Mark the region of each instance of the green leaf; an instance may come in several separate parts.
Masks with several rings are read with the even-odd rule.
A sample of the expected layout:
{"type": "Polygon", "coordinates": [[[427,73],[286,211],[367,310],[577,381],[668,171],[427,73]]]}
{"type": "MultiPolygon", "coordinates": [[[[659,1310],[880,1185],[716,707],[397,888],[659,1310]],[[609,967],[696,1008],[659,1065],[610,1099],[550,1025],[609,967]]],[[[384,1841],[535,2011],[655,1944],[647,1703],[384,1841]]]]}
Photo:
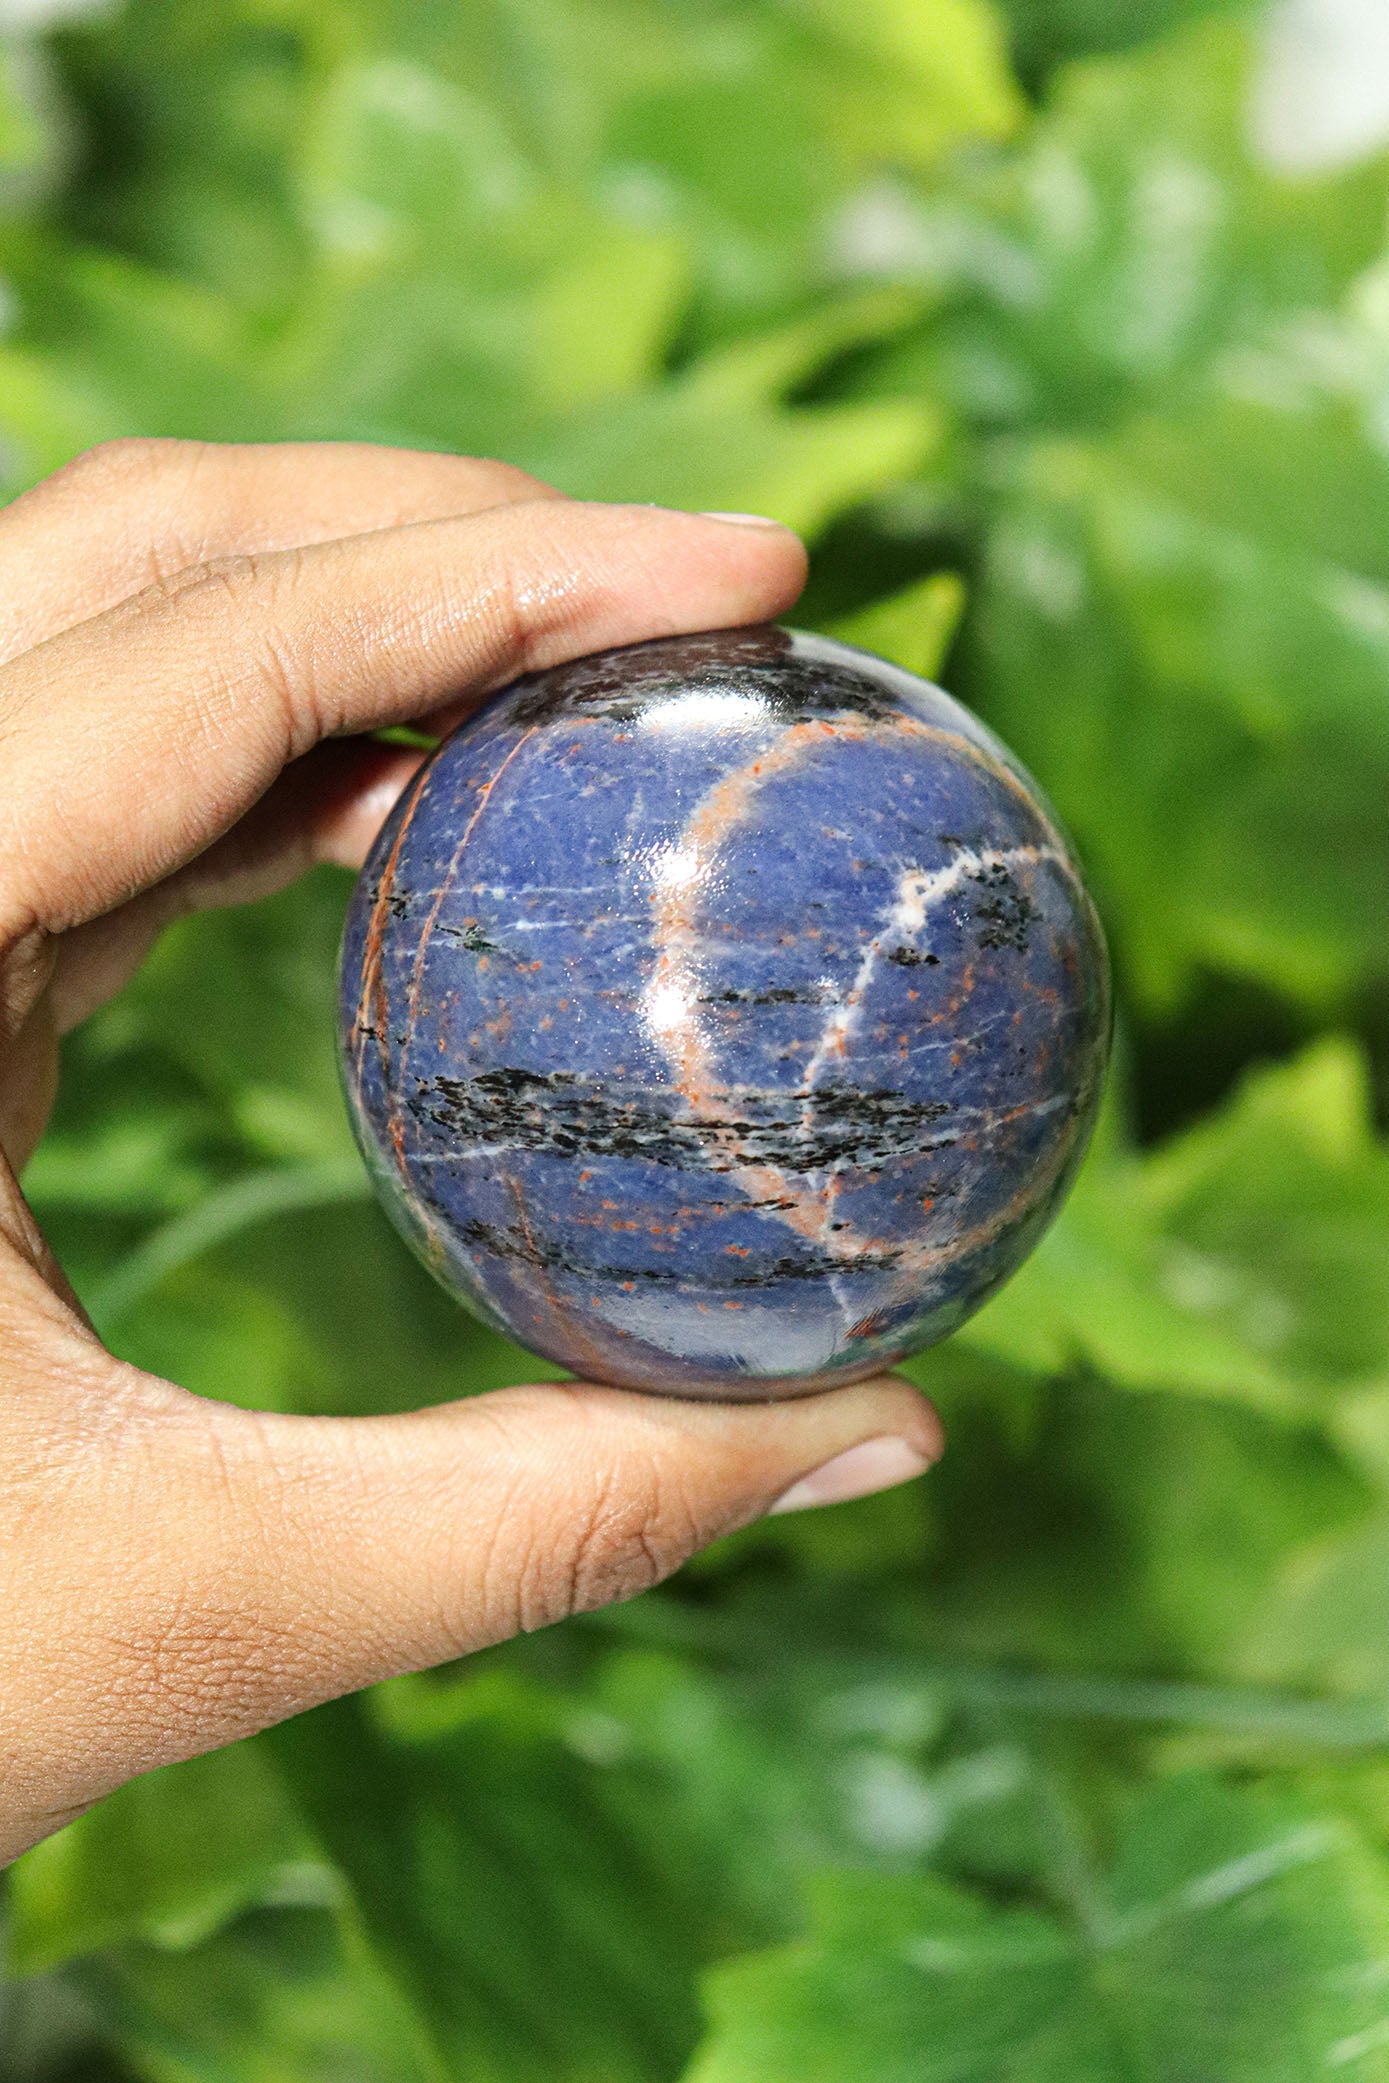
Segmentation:
{"type": "Polygon", "coordinates": [[[1058,428],[1094,427],[1159,396],[1170,409],[1188,387],[1205,384],[1219,355],[1265,341],[1272,327],[1330,307],[1383,249],[1384,167],[1373,163],[1333,176],[1293,180],[1274,175],[1254,157],[1247,141],[1246,113],[1254,42],[1246,22],[1204,21],[1132,54],[1065,67],[1021,150],[926,208],[927,274],[939,283],[955,283],[958,301],[943,326],[938,371],[966,403],[972,395],[987,421],[1024,419],[1058,428]]]}
{"type": "Polygon", "coordinates": [[[43,347],[59,397],[90,401],[94,440],[131,432],[229,440],[278,435],[285,424],[266,370],[254,350],[254,333],[248,314],[222,293],[138,265],[122,255],[72,247],[44,235],[13,241],[2,255],[19,299],[24,322],[20,345],[43,347]]]}
{"type": "Polygon", "coordinates": [[[1204,1262],[1181,1267],[1216,1320],[1240,1326],[1246,1341],[1307,1381],[1328,1388],[1383,1372],[1389,1358],[1389,1152],[1373,1129],[1368,1078],[1361,1053],[1344,1041],[1328,1038],[1286,1065],[1250,1074],[1227,1112],[1194,1128],[1147,1160],[1147,1201],[1167,1235],[1204,1262]],[[1248,1269],[1242,1293],[1216,1296],[1208,1284],[1236,1266],[1248,1269]]]}
{"type": "Polygon", "coordinates": [[[1366,2080],[1389,2075],[1389,2054],[1378,1991],[1389,1957],[1389,1879],[1345,1824],[1283,1800],[1189,1779],[1158,1788],[1131,1815],[1110,1872],[1086,1885],[1065,1916],[1049,1908],[998,1908],[935,1880],[835,1875],[813,1893],[813,1936],[781,1951],[722,1968],[711,1981],[712,2034],[687,2074],[692,2083],[891,2083],[1070,2083],[1118,2083],[1136,2074],[1179,2083],[1298,2083],[1323,2070],[1366,2080]]]}
{"type": "Polygon", "coordinates": [[[914,299],[876,293],[845,299],[793,324],[702,357],[668,384],[523,440],[518,456],[540,474],[585,497],[647,500],[692,509],[764,512],[812,535],[839,511],[865,500],[900,476],[919,470],[937,451],[945,434],[940,414],[926,401],[806,406],[786,402],[786,393],[837,354],[897,332],[913,308],[914,299]]]}
{"type": "Polygon", "coordinates": [[[1124,979],[1145,1010],[1169,1014],[1210,971],[1253,979],[1324,1015],[1382,964],[1375,923],[1389,903],[1381,808],[1389,781],[1384,540],[1389,487],[1379,431],[1385,361],[1380,278],[1386,174],[1382,160],[1327,178],[1287,180],[1255,161],[1246,142],[1251,43],[1248,25],[1212,20],[1131,55],[1067,68],[1020,150],[935,196],[899,195],[881,235],[938,302],[934,316],[860,372],[854,395],[946,395],[986,440],[962,461],[971,516],[986,545],[963,652],[966,693],[1037,773],[1075,833],[1112,927],[1124,979]]]}
{"type": "Polygon", "coordinates": [[[120,416],[98,392],[55,368],[50,357],[0,341],[0,498],[8,499],[90,446],[121,431],[120,416]]]}
{"type": "Polygon", "coordinates": [[[1376,1696],[1389,1702],[1389,1512],[1380,1509],[1346,1532],[1303,1546],[1285,1560],[1247,1634],[1243,1664],[1249,1675],[1259,1680],[1329,1689],[1338,1693],[1376,1696]]]}
{"type": "Polygon", "coordinates": [[[591,418],[520,451],[528,466],[585,497],[631,501],[650,500],[694,510],[735,510],[767,513],[808,536],[818,532],[834,514],[922,464],[933,447],[937,422],[929,410],[881,404],[794,410],[772,407],[738,416],[710,405],[694,389],[672,386],[616,411],[591,418]]]}
{"type": "Polygon", "coordinates": [[[151,1233],[88,1298],[93,1318],[107,1330],[162,1281],[223,1242],[261,1221],[367,1198],[369,1190],[362,1166],[353,1159],[344,1159],[250,1173],[211,1194],[170,1223],[151,1233]]]}
{"type": "Polygon", "coordinates": [[[68,123],[45,52],[32,43],[0,33],[0,217],[16,216],[32,207],[54,181],[66,154],[68,123]]]}
{"type": "MultiPolygon", "coordinates": [[[[275,1293],[240,1268],[234,1246],[175,1268],[154,1264],[147,1244],[162,1244],[170,1232],[162,1229],[127,1253],[104,1278],[81,1279],[79,1289],[112,1349],[133,1364],[198,1393],[258,1410],[339,1412],[361,1403],[375,1409],[381,1399],[373,1379],[345,1381],[318,1333],[312,1312],[275,1293]],[[145,1292],[141,1286],[157,1269],[159,1276],[145,1292]]],[[[292,1249],[293,1223],[287,1222],[270,1230],[282,1252],[292,1249]]],[[[225,1206],[220,1196],[212,1196],[213,1208],[225,1206]]]]}
{"type": "MultiPolygon", "coordinates": [[[[643,1768],[658,1775],[659,1797],[703,1861],[705,1885],[734,1933],[781,1937],[794,1929],[796,1896],[804,1874],[834,1863],[901,1872],[929,1860],[954,1861],[964,1845],[970,1864],[982,1844],[994,1872],[1036,1858],[1035,1836],[1023,1811],[1032,1789],[1032,1764],[1011,1730],[960,1720],[948,1676],[877,1656],[826,1650],[811,1628],[778,1648],[750,1634],[737,1678],[719,1678],[683,1659],[647,1652],[618,1654],[601,1667],[590,1692],[592,1725],[576,1720],[574,1739],[592,1741],[623,1762],[640,1795],[643,1768]]],[[[738,1645],[737,1622],[722,1630],[726,1649],[738,1645]]]]}
{"type": "Polygon", "coordinates": [[[112,1065],[100,1063],[100,1049],[73,1044],[67,1056],[75,1085],[85,1071],[91,1082],[87,1094],[76,1095],[38,1150],[25,1175],[26,1194],[46,1214],[77,1209],[112,1216],[165,1216],[181,1212],[208,1192],[213,1182],[204,1146],[210,1125],[207,1109],[178,1087],[177,1073],[161,1065],[165,1075],[142,1079],[125,1063],[112,1076],[112,1065]],[[99,1097],[99,1109],[82,1102],[99,1097]],[[109,1105],[116,1094],[119,1112],[109,1105]]]}
{"type": "Polygon", "coordinates": [[[682,242],[636,228],[607,224],[566,265],[556,268],[533,300],[537,331],[530,374],[541,410],[567,411],[629,394],[643,384],[660,361],[674,331],[687,286],[688,260],[682,242]]]}
{"type": "Polygon", "coordinates": [[[1389,615],[1383,522],[1389,515],[1389,472],[1355,427],[1353,407],[1307,392],[1274,405],[1221,400],[1174,423],[1137,425],[1113,437],[1034,452],[994,534],[978,614],[989,716],[1043,778],[1088,856],[1134,986],[1159,1006],[1179,999],[1200,967],[1251,976],[1292,998],[1323,1007],[1382,960],[1377,920],[1389,905],[1389,869],[1380,840],[1389,769],[1389,615]]]}
{"type": "Polygon", "coordinates": [[[930,165],[948,147],[972,138],[1003,138],[1015,128],[1022,114],[1022,101],[1008,67],[1005,44],[995,10],[982,0],[786,0],[787,8],[819,26],[835,40],[817,69],[817,86],[827,98],[840,143],[861,160],[930,165]]]}
{"type": "Polygon", "coordinates": [[[338,871],[321,871],[266,903],[220,912],[183,924],[166,934],[128,994],[100,1018],[113,1032],[112,1045],[135,1054],[157,1042],[217,1108],[221,1121],[266,1159],[347,1159],[353,1152],[337,1070],[335,977],[338,939],[350,889],[350,879],[338,871]]]}
{"type": "Polygon", "coordinates": [[[1096,1378],[1030,1382],[956,1343],[916,1363],[911,1370],[940,1406],[950,1446],[931,1478],[928,1554],[885,1579],[873,1603],[881,1634],[853,1616],[863,1594],[850,1582],[836,1602],[801,1578],[802,1654],[811,1654],[815,1631],[879,1640],[897,1656],[932,1653],[980,1666],[1036,1673],[1044,1689],[1068,1674],[1098,1680],[1198,1679],[1218,1685],[1243,1672],[1244,1647],[1278,1573],[1303,1549],[1354,1528],[1376,1504],[1374,1489],[1346,1468],[1325,1435],[1232,1403],[1178,1393],[1129,1395],[1096,1378]]]}
{"type": "Polygon", "coordinates": [[[86,1954],[138,1940],[178,1952],[196,1945],[249,1906],[278,1902],[332,1903],[338,1891],[332,1875],[319,1858],[263,1745],[245,1744],[140,1778],[21,1858],[10,1874],[10,1960],[19,1974],[42,1972],[86,1954]]]}
{"type": "Polygon", "coordinates": [[[327,394],[360,418],[398,422],[462,446],[505,446],[532,420],[622,394],[643,383],[673,330],[686,284],[686,255],[680,239],[601,214],[579,194],[548,179],[518,148],[499,112],[468,89],[397,55],[336,71],[320,99],[305,147],[302,177],[305,210],[323,255],[309,298],[301,303],[281,358],[299,396],[291,410],[301,417],[327,394]]]}
{"type": "Polygon", "coordinates": [[[953,573],[937,573],[833,623],[829,632],[842,640],[884,656],[910,671],[932,679],[939,672],[963,614],[966,594],[963,580],[953,573]]]}
{"type": "Polygon", "coordinates": [[[705,353],[686,371],[686,383],[707,403],[737,410],[759,407],[811,383],[824,368],[847,355],[892,339],[920,315],[922,299],[919,293],[896,286],[879,286],[840,296],[782,324],[743,337],[705,353]]]}
{"type": "Polygon", "coordinates": [[[292,1409],[330,1416],[409,1409],[515,1383],[556,1378],[562,1371],[510,1344],[472,1319],[418,1266],[368,1196],[361,1173],[323,1178],[306,1168],[302,1174],[251,1174],[80,1283],[122,1357],[200,1393],[256,1408],[292,1409]]]}
{"type": "Polygon", "coordinates": [[[1245,1401],[1271,1411],[1334,1419],[1334,1400],[1389,1377],[1389,1153],[1373,1130],[1364,1062],[1350,1043],[1327,1039],[1290,1064],[1250,1072],[1225,1109],[1145,1156],[1097,1147],[1064,1213],[1028,1264],[962,1335],[969,1345],[1041,1371],[1059,1371],[1081,1357],[1126,1387],[1183,1389],[1245,1401]]]}
{"type": "Polygon", "coordinates": [[[452,2083],[425,2024],[351,1927],[351,1920],[304,1909],[275,1909],[246,1914],[189,1955],[136,1944],[80,1964],[71,1977],[136,2073],[151,2083],[357,2083],[452,2083]]]}
{"type": "Polygon", "coordinates": [[[1094,52],[1115,50],[1155,40],[1187,20],[1231,8],[1232,0],[1003,0],[1003,9],[1011,25],[1013,49],[1021,70],[1030,80],[1067,60],[1094,52]]]}
{"type": "Polygon", "coordinates": [[[455,2073],[483,2083],[572,2078],[588,2083],[642,2083],[671,2071],[693,2042],[695,2018],[690,1975],[702,1938],[658,1839],[640,1840],[611,1818],[600,1773],[519,1715],[469,1723],[431,1742],[402,1745],[377,1734],[360,1706],[347,1703],[319,1710],[273,1733],[270,1746],[355,1894],[373,1945],[431,2023],[455,2073]]]}

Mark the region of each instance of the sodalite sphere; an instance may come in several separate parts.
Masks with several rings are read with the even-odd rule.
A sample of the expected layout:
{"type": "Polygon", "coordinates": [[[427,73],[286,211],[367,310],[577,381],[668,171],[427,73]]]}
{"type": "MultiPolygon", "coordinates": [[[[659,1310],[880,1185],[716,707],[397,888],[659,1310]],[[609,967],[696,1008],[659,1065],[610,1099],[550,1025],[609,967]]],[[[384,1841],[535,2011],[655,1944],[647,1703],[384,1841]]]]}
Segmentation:
{"type": "Polygon", "coordinates": [[[775,626],[646,642],[521,679],[451,734],[406,790],[364,869],[346,926],[341,973],[343,1068],[358,1137],[387,1211],[442,1283],[486,1322],[580,1376],[683,1395],[739,1399],[793,1395],[867,1375],[948,1334],[1017,1267],[1059,1205],[1081,1156],[1099,1097],[1110,1024],[1105,946],[1070,849],[1031,779],[975,718],[935,686],[849,646],[775,626]]]}

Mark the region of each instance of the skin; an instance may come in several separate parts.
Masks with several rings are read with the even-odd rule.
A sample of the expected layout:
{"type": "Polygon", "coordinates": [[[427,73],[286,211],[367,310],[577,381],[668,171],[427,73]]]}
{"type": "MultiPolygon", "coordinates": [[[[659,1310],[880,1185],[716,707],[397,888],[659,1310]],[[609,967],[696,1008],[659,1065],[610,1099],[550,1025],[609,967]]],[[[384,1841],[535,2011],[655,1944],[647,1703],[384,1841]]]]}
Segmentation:
{"type": "Polygon", "coordinates": [[[786,530],[654,509],[580,504],[502,464],[346,445],[220,448],[198,443],[123,442],[91,452],[0,512],[0,1413],[0,1864],[133,1776],[241,1737],[328,1698],[642,1591],[711,1540],[776,1507],[828,1502],[919,1473],[941,1447],[935,1414],[907,1383],[888,1378],[772,1407],[683,1404],[585,1384],[524,1386],[398,1417],[322,1419],[255,1413],[194,1396],[113,1357],[99,1342],[25,1204],[17,1180],[52,1105],[59,1038],[121,987],[172,917],[269,893],[321,860],[357,865],[418,756],[375,745],[361,734],[404,721],[438,730],[519,672],[629,640],[771,618],[791,606],[805,578],[802,545],[786,530]]]}

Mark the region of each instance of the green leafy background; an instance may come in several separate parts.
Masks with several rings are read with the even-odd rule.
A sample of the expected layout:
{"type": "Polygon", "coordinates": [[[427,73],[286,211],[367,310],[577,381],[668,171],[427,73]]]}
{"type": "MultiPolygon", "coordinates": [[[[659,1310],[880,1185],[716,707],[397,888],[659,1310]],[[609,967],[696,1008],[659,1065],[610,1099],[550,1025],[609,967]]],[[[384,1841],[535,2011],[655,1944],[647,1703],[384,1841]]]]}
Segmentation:
{"type": "MultiPolygon", "coordinates": [[[[1270,29],[1259,8],[1159,0],[131,0],[0,36],[0,483],[12,493],[92,441],[133,431],[231,438],[349,436],[506,454],[579,494],[774,512],[808,534],[815,568],[801,617],[943,674],[1032,764],[1074,830],[1110,929],[1120,988],[1119,1058],[1104,1127],[1070,1206],[1025,1271],[956,1341],[914,1368],[946,1414],[952,1450],[926,1485],[746,1531],[637,1604],[323,1710],[235,1750],[145,1779],[18,1863],[3,1894],[0,2071],[9,2083],[1224,2083],[1389,2079],[1389,900],[1389,160],[1371,153],[1292,176],[1258,158],[1250,113],[1270,29]]],[[[334,1080],[331,976],[347,881],[325,874],[268,905],[175,929],[132,989],[70,1044],[61,1108],[27,1185],[99,1324],[121,1352],[211,1395],[314,1412],[391,1409],[526,1377],[535,1363],[458,1315],[406,1258],[367,1197],[334,1080]]]]}

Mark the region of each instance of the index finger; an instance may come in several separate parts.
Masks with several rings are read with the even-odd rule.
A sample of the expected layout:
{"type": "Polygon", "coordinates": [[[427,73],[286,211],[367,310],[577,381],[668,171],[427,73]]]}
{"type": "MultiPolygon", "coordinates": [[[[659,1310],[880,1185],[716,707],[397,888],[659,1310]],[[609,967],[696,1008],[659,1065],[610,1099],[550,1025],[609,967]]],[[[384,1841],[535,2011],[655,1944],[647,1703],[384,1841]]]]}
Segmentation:
{"type": "Polygon", "coordinates": [[[132,438],[108,442],[88,451],[0,510],[0,663],[151,584],[207,559],[313,544],[408,522],[464,514],[513,500],[564,496],[523,471],[503,462],[359,443],[226,444],[162,438],[132,438]]]}
{"type": "Polygon", "coordinates": [[[303,549],[217,561],[171,578],[30,650],[0,671],[0,798],[9,856],[0,867],[0,948],[35,930],[59,931],[96,916],[170,875],[232,827],[290,762],[325,737],[396,723],[487,692],[525,671],[620,643],[771,618],[792,604],[805,580],[804,548],[788,530],[660,509],[544,500],[500,506],[466,518],[418,523],[303,549]]]}

